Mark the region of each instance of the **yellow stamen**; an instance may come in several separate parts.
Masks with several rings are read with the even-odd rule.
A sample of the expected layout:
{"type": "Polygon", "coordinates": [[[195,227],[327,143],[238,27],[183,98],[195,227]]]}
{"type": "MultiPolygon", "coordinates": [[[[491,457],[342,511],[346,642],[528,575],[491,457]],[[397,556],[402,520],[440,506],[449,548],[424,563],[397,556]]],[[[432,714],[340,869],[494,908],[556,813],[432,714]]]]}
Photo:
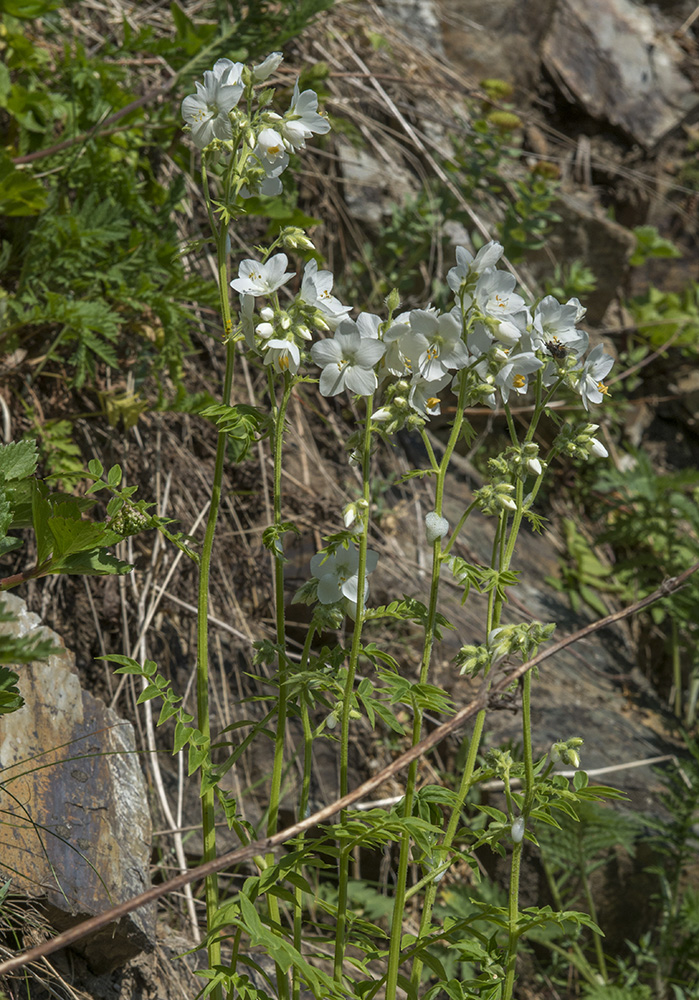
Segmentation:
{"type": "Polygon", "coordinates": [[[514,376],[513,383],[513,387],[519,389],[526,385],[526,380],[524,376],[520,374],[514,376]]]}

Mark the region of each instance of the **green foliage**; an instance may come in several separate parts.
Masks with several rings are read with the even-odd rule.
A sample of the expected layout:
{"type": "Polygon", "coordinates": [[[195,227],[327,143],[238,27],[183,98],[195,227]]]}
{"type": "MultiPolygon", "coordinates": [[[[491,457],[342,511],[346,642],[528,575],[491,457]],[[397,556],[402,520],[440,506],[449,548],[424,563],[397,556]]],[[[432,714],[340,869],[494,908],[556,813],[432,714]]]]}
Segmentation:
{"type": "Polygon", "coordinates": [[[652,285],[643,295],[632,298],[628,305],[641,337],[655,349],[662,348],[672,339],[673,346],[683,347],[685,353],[695,355],[699,349],[699,282],[689,282],[682,292],[665,292],[652,285]]]}
{"type": "Polygon", "coordinates": [[[555,297],[561,302],[565,302],[573,297],[583,299],[597,288],[597,279],[592,270],[579,261],[575,260],[568,265],[555,264],[553,278],[545,280],[544,285],[546,293],[555,297]]]}
{"type": "Polygon", "coordinates": [[[157,180],[150,149],[154,129],[161,128],[164,111],[156,108],[144,130],[144,112],[137,108],[123,115],[118,130],[101,129],[99,121],[133,102],[123,66],[107,51],[91,57],[78,42],[66,44],[60,11],[41,22],[45,36],[27,32],[5,13],[3,37],[6,75],[0,82],[0,105],[6,115],[6,150],[1,161],[3,231],[2,276],[7,293],[3,338],[5,350],[24,349],[35,364],[33,379],[43,371],[68,370],[69,383],[77,387],[94,380],[101,366],[132,373],[138,382],[165,371],[178,380],[184,352],[191,349],[188,332],[192,319],[182,300],[215,301],[212,288],[186,274],[180,259],[175,210],[184,192],[184,178],[164,185],[157,180]],[[11,158],[28,154],[39,159],[19,169],[11,158]],[[56,136],[69,137],[68,142],[56,143],[56,136]],[[44,36],[52,46],[50,59],[44,36]]]}
{"type": "Polygon", "coordinates": [[[641,266],[651,259],[676,259],[682,256],[680,250],[670,241],[660,236],[656,227],[647,225],[635,227],[633,231],[637,241],[635,249],[629,260],[631,266],[641,266]]]}
{"type": "Polygon", "coordinates": [[[560,560],[560,577],[547,577],[546,582],[559,591],[566,592],[574,611],[579,612],[583,602],[589,606],[599,618],[606,616],[609,610],[601,595],[606,594],[623,594],[629,596],[627,588],[618,580],[614,568],[602,561],[592,546],[580,532],[572,519],[564,518],[562,524],[567,553],[566,558],[560,560]]]}
{"type": "Polygon", "coordinates": [[[199,415],[213,422],[217,427],[220,433],[225,433],[228,437],[232,460],[236,462],[244,461],[248,456],[250,449],[258,434],[268,422],[259,409],[246,404],[240,404],[233,406],[226,404],[211,404],[199,410],[199,415]]]}
{"type": "MultiPolygon", "coordinates": [[[[604,519],[600,524],[599,540],[613,545],[617,554],[615,577],[633,599],[638,600],[657,588],[665,578],[676,576],[699,560],[699,471],[692,469],[661,475],[655,473],[650,459],[644,452],[637,452],[634,466],[623,472],[610,465],[600,475],[594,488],[605,497],[604,519]]],[[[699,582],[695,573],[680,590],[656,602],[643,616],[649,625],[663,628],[667,637],[675,690],[675,710],[690,725],[694,720],[698,695],[699,661],[697,654],[698,627],[696,617],[696,607],[699,600],[699,582]],[[688,691],[682,711],[682,690],[688,691]]]]}

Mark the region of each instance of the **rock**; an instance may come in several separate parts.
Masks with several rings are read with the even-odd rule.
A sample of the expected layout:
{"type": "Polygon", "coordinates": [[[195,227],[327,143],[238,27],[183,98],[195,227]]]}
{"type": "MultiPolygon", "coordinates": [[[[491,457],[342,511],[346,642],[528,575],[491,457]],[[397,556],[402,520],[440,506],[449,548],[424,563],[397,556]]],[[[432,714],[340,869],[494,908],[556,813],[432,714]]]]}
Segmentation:
{"type": "Polygon", "coordinates": [[[381,0],[379,5],[387,18],[401,29],[407,38],[419,47],[427,47],[437,54],[443,55],[442,39],[439,21],[433,0],[381,0]]]}
{"type": "Polygon", "coordinates": [[[685,54],[669,35],[659,32],[649,10],[627,0],[560,0],[542,47],[543,65],[570,101],[579,103],[591,117],[605,120],[622,129],[645,149],[651,149],[671,130],[678,126],[699,103],[696,91],[691,82],[679,69],[685,54]]]}
{"type": "Polygon", "coordinates": [[[569,267],[572,262],[579,261],[592,271],[597,281],[596,289],[584,296],[587,309],[587,321],[594,324],[601,321],[610,302],[617,297],[619,290],[623,286],[628,270],[628,260],[636,245],[636,239],[630,231],[607,217],[593,195],[561,193],[554,207],[561,219],[552,228],[547,240],[546,252],[529,257],[528,263],[535,278],[540,281],[551,274],[551,258],[564,267],[569,267]]]}
{"type": "Polygon", "coordinates": [[[337,142],[337,150],[340,160],[340,167],[344,181],[344,198],[349,213],[356,219],[372,227],[377,227],[389,216],[394,203],[403,204],[406,199],[417,192],[417,184],[406,170],[394,162],[388,170],[387,164],[364,149],[358,148],[345,141],[337,142]]]}
{"type": "MultiPolygon", "coordinates": [[[[42,903],[53,925],[60,931],[150,888],[149,872],[151,824],[146,787],[136,749],[133,727],[89,693],[81,689],[72,652],[66,650],[59,636],[41,625],[38,616],[28,612],[22,599],[5,593],[3,604],[17,619],[0,626],[12,635],[39,635],[60,649],[46,660],[15,667],[25,707],[3,718],[0,739],[4,825],[2,866],[12,878],[12,888],[42,903]]],[[[139,910],[82,943],[85,958],[96,971],[108,971],[154,945],[155,911],[152,907],[139,910]]]]}
{"type": "Polygon", "coordinates": [[[444,48],[448,60],[476,82],[486,78],[500,78],[527,91],[536,85],[540,71],[539,45],[550,24],[555,0],[475,0],[438,0],[437,6],[441,23],[444,48]]]}

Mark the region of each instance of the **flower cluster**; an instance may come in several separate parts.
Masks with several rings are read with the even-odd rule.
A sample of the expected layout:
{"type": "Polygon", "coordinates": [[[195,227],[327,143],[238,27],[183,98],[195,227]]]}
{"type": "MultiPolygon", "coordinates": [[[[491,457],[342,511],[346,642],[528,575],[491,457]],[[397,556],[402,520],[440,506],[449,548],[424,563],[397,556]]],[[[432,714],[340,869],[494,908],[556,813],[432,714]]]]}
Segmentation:
{"type": "Polygon", "coordinates": [[[271,92],[264,95],[260,102],[263,106],[253,115],[251,111],[254,88],[268,79],[282,63],[282,52],[274,52],[258,65],[251,67],[226,59],[219,59],[211,70],[205,71],[203,82],[195,82],[196,94],[185,97],[181,108],[183,117],[195,144],[200,149],[213,148],[239,152],[252,150],[252,161],[245,184],[240,187],[242,195],[254,191],[267,196],[278,195],[282,190],[281,175],[289,163],[289,154],[305,148],[306,141],[314,134],[326,134],[331,125],[318,111],[318,97],[313,90],[300,91],[296,82],[289,108],[284,115],[264,109],[271,99],[271,92]],[[247,95],[247,110],[243,111],[239,106],[242,96],[247,95]]]}
{"type": "MultiPolygon", "coordinates": [[[[585,312],[576,298],[562,304],[548,295],[531,310],[517,291],[514,276],[496,267],[504,248],[492,241],[473,256],[465,247],[456,247],[457,265],[448,272],[447,282],[455,297],[451,308],[442,312],[432,307],[391,315],[384,321],[373,315],[361,314],[354,325],[347,318],[337,325],[334,337],[311,348],[312,359],[322,368],[321,393],[329,397],[345,390],[365,396],[380,391],[381,403],[373,417],[390,434],[404,426],[416,427],[440,412],[440,393],[448,386],[466,388],[465,405],[497,405],[526,394],[534,381],[544,393],[551,393],[563,383],[579,394],[586,409],[602,400],[608,389],[603,382],[614,362],[598,344],[584,360],[589,336],[577,326],[585,312]]],[[[530,475],[540,475],[541,466],[534,453],[523,456],[530,475]]]]}

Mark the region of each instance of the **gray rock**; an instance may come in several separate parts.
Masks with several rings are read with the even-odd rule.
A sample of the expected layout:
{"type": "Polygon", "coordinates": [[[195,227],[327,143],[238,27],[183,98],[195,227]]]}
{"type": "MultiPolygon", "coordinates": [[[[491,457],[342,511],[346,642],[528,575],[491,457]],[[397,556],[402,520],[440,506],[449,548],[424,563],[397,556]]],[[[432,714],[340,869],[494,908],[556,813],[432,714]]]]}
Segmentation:
{"type": "Polygon", "coordinates": [[[600,323],[611,301],[617,297],[628,272],[628,260],[635,247],[636,239],[630,231],[607,217],[592,192],[588,195],[579,192],[575,194],[561,193],[554,207],[561,220],[553,226],[547,240],[546,252],[530,256],[528,264],[536,280],[541,281],[551,274],[551,257],[561,265],[567,266],[579,260],[592,271],[597,281],[595,290],[585,295],[588,323],[600,323]]]}
{"type": "Polygon", "coordinates": [[[337,143],[337,149],[340,160],[340,167],[344,181],[344,198],[349,212],[356,219],[372,227],[377,227],[390,215],[392,203],[402,204],[412,194],[416,193],[417,185],[407,170],[394,163],[388,171],[387,164],[364,149],[357,148],[348,142],[342,141],[337,143]]]}
{"type": "MultiPolygon", "coordinates": [[[[0,626],[12,635],[39,635],[61,649],[47,659],[16,667],[24,707],[3,719],[0,735],[0,766],[2,770],[2,807],[5,817],[1,866],[6,876],[11,876],[13,889],[43,903],[53,925],[61,930],[136,895],[150,886],[149,872],[151,824],[146,787],[136,750],[133,727],[80,686],[73,655],[54,632],[41,626],[37,616],[28,612],[22,599],[8,593],[2,597],[7,610],[15,614],[16,620],[0,626]]],[[[153,907],[139,910],[83,943],[84,953],[92,968],[106,972],[154,945],[155,911],[153,907]]]]}
{"type": "Polygon", "coordinates": [[[670,36],[659,31],[649,10],[627,0],[560,0],[542,47],[542,58],[546,68],[569,99],[582,105],[589,115],[621,128],[643,147],[649,149],[699,107],[699,99],[691,82],[678,68],[684,58],[682,50],[670,36]]]}
{"type": "Polygon", "coordinates": [[[379,5],[388,19],[399,27],[408,39],[420,47],[427,47],[439,55],[443,54],[442,38],[439,21],[433,0],[380,0],[379,5]]]}

